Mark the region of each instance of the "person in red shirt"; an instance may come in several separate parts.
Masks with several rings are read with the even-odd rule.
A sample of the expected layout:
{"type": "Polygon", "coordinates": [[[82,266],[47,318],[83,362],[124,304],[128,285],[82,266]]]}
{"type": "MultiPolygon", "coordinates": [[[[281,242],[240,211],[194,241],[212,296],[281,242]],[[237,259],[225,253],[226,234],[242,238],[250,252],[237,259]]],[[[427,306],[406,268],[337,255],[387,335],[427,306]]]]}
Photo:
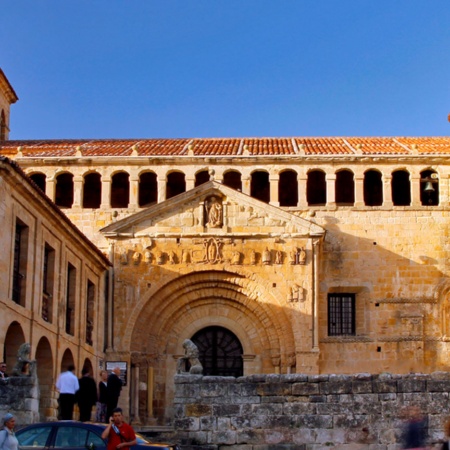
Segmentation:
{"type": "Polygon", "coordinates": [[[102,439],[108,439],[107,450],[119,450],[125,447],[131,447],[137,443],[135,433],[132,427],[124,422],[121,408],[115,408],[112,412],[112,417],[109,418],[109,423],[101,435],[102,439]]]}

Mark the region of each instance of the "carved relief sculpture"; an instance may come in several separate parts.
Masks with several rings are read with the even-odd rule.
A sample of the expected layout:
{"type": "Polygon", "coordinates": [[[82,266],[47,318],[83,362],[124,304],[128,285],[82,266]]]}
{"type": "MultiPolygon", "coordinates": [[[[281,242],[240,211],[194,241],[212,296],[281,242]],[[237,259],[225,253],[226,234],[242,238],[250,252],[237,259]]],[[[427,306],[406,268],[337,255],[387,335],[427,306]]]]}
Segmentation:
{"type": "Polygon", "coordinates": [[[162,252],[158,252],[156,258],[156,263],[159,265],[163,265],[164,263],[164,257],[162,252]]]}
{"type": "Polygon", "coordinates": [[[250,253],[250,263],[251,265],[255,265],[256,263],[256,253],[253,249],[250,253]]]}
{"type": "Polygon", "coordinates": [[[292,265],[296,265],[297,261],[297,249],[294,249],[289,252],[289,264],[292,265]]]}
{"type": "Polygon", "coordinates": [[[223,260],[222,254],[222,250],[223,242],[221,239],[212,238],[203,240],[204,250],[203,262],[214,264],[223,260]]]}
{"type": "Polygon", "coordinates": [[[144,259],[145,263],[149,264],[150,263],[152,259],[152,255],[150,251],[148,250],[147,249],[144,253],[144,259]]]}
{"type": "Polygon", "coordinates": [[[185,264],[190,263],[191,259],[190,252],[189,250],[183,250],[182,253],[182,262],[185,264]]]}
{"type": "Polygon", "coordinates": [[[238,265],[240,264],[241,254],[239,251],[235,250],[233,253],[231,263],[233,265],[238,265]]]}
{"type": "Polygon", "coordinates": [[[171,251],[169,254],[169,263],[172,264],[176,264],[177,258],[177,257],[174,251],[171,251]]]}
{"type": "Polygon", "coordinates": [[[121,252],[120,259],[120,264],[125,265],[129,264],[128,263],[128,255],[126,251],[125,250],[122,254],[121,252]]]}
{"type": "Polygon", "coordinates": [[[30,359],[31,347],[29,343],[23,343],[19,348],[17,354],[17,358],[16,363],[13,369],[12,374],[14,376],[36,376],[36,361],[30,359]]]}
{"type": "Polygon", "coordinates": [[[306,262],[306,252],[304,248],[305,247],[303,247],[298,250],[298,264],[300,265],[304,265],[306,262]]]}
{"type": "Polygon", "coordinates": [[[222,226],[223,214],[222,205],[217,197],[214,196],[205,202],[206,216],[206,226],[213,228],[217,228],[222,226]]]}
{"type": "Polygon", "coordinates": [[[276,250],[275,260],[275,264],[280,265],[282,264],[282,253],[279,249],[277,252],[276,250]]]}
{"type": "Polygon", "coordinates": [[[133,261],[134,266],[135,265],[139,265],[141,256],[139,252],[135,252],[132,257],[133,261]]]}
{"type": "Polygon", "coordinates": [[[268,249],[267,246],[263,253],[262,259],[262,263],[265,265],[269,265],[271,262],[271,253],[268,249]]]}
{"type": "Polygon", "coordinates": [[[185,355],[177,360],[177,373],[179,374],[188,373],[186,369],[186,363],[190,364],[189,374],[203,374],[203,367],[199,359],[199,352],[197,347],[190,339],[186,339],[183,343],[183,347],[185,351],[185,355]]]}
{"type": "Polygon", "coordinates": [[[291,291],[289,295],[288,300],[290,302],[303,302],[304,300],[304,292],[302,287],[297,284],[293,284],[291,288],[291,291]]]}

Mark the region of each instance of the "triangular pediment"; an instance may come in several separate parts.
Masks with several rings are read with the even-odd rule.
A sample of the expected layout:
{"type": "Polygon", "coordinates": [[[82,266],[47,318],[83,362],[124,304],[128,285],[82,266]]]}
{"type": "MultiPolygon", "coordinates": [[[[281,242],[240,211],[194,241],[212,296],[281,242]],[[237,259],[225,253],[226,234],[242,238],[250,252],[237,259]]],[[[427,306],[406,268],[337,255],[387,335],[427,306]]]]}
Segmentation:
{"type": "Polygon", "coordinates": [[[127,237],[132,238],[143,236],[154,238],[165,236],[169,237],[204,236],[267,237],[283,236],[296,237],[319,237],[325,235],[325,230],[316,224],[289,212],[256,199],[224,185],[216,181],[210,181],[195,188],[115,222],[100,230],[106,237],[113,238],[127,237]]]}

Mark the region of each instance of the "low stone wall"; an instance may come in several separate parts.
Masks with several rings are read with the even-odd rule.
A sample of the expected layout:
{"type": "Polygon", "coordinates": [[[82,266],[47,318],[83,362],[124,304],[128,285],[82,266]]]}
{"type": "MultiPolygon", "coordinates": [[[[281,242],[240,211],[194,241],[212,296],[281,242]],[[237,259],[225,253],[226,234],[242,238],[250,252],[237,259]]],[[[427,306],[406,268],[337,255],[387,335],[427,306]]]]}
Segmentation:
{"type": "Polygon", "coordinates": [[[8,412],[12,413],[16,418],[16,423],[19,427],[25,425],[37,422],[39,421],[39,389],[36,377],[11,377],[4,380],[0,380],[0,420],[8,412]]]}
{"type": "Polygon", "coordinates": [[[430,375],[417,374],[401,375],[382,374],[330,375],[256,375],[239,378],[180,375],[175,376],[174,424],[178,438],[184,449],[270,450],[293,449],[322,449],[329,448],[391,450],[400,448],[403,421],[401,417],[402,409],[410,405],[419,405],[427,419],[427,433],[430,446],[436,445],[444,439],[443,427],[450,414],[450,374],[437,372],[430,375]]]}

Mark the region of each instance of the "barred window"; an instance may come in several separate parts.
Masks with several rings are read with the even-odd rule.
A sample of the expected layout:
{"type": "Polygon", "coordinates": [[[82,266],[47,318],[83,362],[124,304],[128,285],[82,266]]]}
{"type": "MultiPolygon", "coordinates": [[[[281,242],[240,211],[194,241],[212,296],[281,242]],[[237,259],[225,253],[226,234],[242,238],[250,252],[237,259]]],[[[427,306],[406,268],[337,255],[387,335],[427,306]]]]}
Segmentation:
{"type": "Polygon", "coordinates": [[[351,335],[355,335],[355,294],[328,294],[328,336],[351,335]]]}

